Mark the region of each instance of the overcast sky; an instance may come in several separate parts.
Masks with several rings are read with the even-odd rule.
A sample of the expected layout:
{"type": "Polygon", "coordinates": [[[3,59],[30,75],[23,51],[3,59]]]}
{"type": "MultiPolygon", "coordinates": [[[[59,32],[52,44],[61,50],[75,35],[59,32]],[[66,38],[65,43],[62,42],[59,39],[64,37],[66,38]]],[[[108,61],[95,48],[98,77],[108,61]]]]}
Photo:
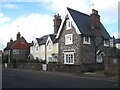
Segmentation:
{"type": "Polygon", "coordinates": [[[90,15],[91,11],[93,8],[97,10],[98,10],[99,16],[100,14],[101,22],[102,22],[104,26],[110,34],[112,36],[118,37],[118,1],[120,0],[9,0],[9,3],[8,0],[0,0],[0,50],[2,50],[6,45],[10,38],[13,38],[13,40],[16,40],[16,35],[18,31],[22,34],[21,35],[25,37],[25,38],[29,43],[36,38],[39,38],[44,35],[48,34],[53,33],[53,19],[54,15],[58,13],[63,17],[67,6],[68,7],[87,14],[90,15]]]}

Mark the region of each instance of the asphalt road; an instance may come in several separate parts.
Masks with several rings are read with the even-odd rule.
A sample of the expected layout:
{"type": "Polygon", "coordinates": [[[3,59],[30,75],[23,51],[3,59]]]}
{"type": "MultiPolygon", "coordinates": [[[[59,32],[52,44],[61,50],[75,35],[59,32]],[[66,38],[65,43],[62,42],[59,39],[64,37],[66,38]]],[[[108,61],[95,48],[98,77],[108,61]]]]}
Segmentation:
{"type": "Polygon", "coordinates": [[[50,73],[38,71],[31,71],[23,70],[7,69],[3,69],[2,72],[2,86],[3,90],[5,88],[118,88],[117,82],[111,81],[99,80],[95,79],[83,78],[79,76],[75,76],[69,75],[50,73]]]}

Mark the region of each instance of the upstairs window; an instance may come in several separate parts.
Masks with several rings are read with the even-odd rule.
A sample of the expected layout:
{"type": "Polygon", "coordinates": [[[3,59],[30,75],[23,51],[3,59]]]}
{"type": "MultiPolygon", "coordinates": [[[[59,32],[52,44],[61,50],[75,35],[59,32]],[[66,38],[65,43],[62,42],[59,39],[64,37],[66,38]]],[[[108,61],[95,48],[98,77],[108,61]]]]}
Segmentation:
{"type": "Polygon", "coordinates": [[[13,54],[19,54],[19,50],[18,49],[14,49],[13,52],[13,54]]]}
{"type": "Polygon", "coordinates": [[[88,36],[84,36],[83,39],[83,43],[86,44],[90,44],[90,37],[88,36]]]}
{"type": "Polygon", "coordinates": [[[65,36],[65,45],[73,44],[73,34],[68,34],[66,35],[65,36]]]}
{"type": "Polygon", "coordinates": [[[21,43],[22,44],[26,43],[25,42],[22,38],[21,43]]]}
{"type": "Polygon", "coordinates": [[[37,45],[36,50],[38,53],[38,47],[37,45]]]}
{"type": "Polygon", "coordinates": [[[106,39],[104,41],[104,46],[109,47],[109,41],[110,40],[106,39]]]}
{"type": "Polygon", "coordinates": [[[113,39],[110,39],[110,47],[113,47],[114,45],[114,43],[113,39]]]}
{"type": "Polygon", "coordinates": [[[72,21],[68,20],[66,22],[66,30],[72,29],[71,28],[71,22],[72,21]]]}
{"type": "Polygon", "coordinates": [[[48,43],[48,51],[52,51],[52,44],[50,40],[48,43]]]}

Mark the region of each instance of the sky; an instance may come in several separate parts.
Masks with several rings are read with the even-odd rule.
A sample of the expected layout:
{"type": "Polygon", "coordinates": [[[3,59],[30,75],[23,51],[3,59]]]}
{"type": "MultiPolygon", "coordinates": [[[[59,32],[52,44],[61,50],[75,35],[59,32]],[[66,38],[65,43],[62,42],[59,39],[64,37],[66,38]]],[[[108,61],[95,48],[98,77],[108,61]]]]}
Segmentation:
{"type": "Polygon", "coordinates": [[[118,38],[118,4],[119,0],[0,0],[0,50],[3,50],[6,46],[7,42],[9,42],[11,37],[14,40],[16,40],[16,35],[19,31],[23,37],[24,36],[28,43],[29,43],[35,40],[35,38],[39,38],[45,35],[53,33],[54,29],[53,27],[53,23],[54,15],[59,13],[61,16],[62,19],[64,15],[66,10],[66,7],[68,7],[76,10],[89,15],[91,14],[92,9],[97,9],[100,16],[100,19],[106,29],[111,36],[116,36],[114,37],[118,38]]]}

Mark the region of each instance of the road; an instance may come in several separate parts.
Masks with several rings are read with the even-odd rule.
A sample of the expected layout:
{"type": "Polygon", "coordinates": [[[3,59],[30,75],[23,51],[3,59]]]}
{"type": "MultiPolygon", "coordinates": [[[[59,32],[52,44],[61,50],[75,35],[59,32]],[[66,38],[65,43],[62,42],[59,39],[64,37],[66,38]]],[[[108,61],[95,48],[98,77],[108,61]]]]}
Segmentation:
{"type": "Polygon", "coordinates": [[[62,74],[49,73],[45,72],[37,71],[32,71],[12,69],[3,69],[2,72],[2,86],[3,90],[5,88],[118,88],[117,82],[113,81],[108,81],[96,79],[83,78],[79,76],[66,75],[62,74]]]}

